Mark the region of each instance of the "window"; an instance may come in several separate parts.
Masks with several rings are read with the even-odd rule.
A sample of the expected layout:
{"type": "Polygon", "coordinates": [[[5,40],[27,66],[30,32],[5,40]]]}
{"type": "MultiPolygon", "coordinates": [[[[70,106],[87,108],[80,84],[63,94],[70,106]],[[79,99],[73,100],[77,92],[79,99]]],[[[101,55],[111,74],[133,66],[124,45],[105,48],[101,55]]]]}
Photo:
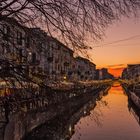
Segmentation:
{"type": "Polygon", "coordinates": [[[23,50],[21,49],[19,49],[19,60],[22,61],[23,54],[23,50]]]}
{"type": "Polygon", "coordinates": [[[36,53],[32,53],[32,63],[35,63],[36,61],[36,53]]]}
{"type": "Polygon", "coordinates": [[[3,28],[3,39],[7,41],[9,41],[10,33],[10,27],[6,25],[4,25],[3,28]]]}
{"type": "Polygon", "coordinates": [[[19,56],[22,57],[23,55],[23,50],[21,49],[19,49],[19,56]]]}
{"type": "Polygon", "coordinates": [[[62,70],[61,69],[59,63],[58,66],[58,71],[62,70]]]}
{"type": "Polygon", "coordinates": [[[29,48],[30,46],[30,39],[28,35],[26,38],[26,47],[29,48]]]}
{"type": "Polygon", "coordinates": [[[17,43],[18,45],[22,45],[22,33],[18,31],[17,32],[17,43]]]}

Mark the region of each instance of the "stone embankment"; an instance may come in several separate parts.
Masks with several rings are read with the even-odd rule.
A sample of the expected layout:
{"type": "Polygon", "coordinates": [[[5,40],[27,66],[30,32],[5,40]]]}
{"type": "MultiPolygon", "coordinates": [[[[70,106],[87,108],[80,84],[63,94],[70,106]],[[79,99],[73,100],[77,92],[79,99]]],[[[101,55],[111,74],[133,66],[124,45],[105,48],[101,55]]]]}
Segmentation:
{"type": "Polygon", "coordinates": [[[83,94],[94,91],[93,93],[105,88],[111,85],[111,82],[101,83],[89,82],[82,82],[80,83],[74,83],[76,84],[66,83],[60,84],[59,87],[53,85],[53,87],[51,84],[51,88],[39,88],[21,89],[14,89],[14,92],[5,96],[0,97],[0,113],[3,114],[5,113],[2,113],[6,110],[10,110],[10,114],[12,114],[21,110],[22,109],[26,110],[24,111],[35,110],[39,108],[48,106],[52,104],[63,102],[72,98],[72,97],[76,97],[82,94],[83,94]]]}
{"type": "Polygon", "coordinates": [[[100,84],[100,87],[99,84],[96,88],[91,85],[82,85],[78,86],[80,88],[74,88],[70,90],[55,89],[53,92],[48,94],[41,99],[43,100],[38,100],[35,102],[29,102],[29,101],[24,104],[22,102],[22,105],[20,109],[17,113],[11,113],[9,117],[9,122],[5,128],[4,139],[5,140],[19,140],[28,133],[32,131],[33,129],[51,119],[52,119],[58,115],[72,108],[76,108],[77,106],[81,106],[86,103],[94,97],[95,98],[95,102],[99,94],[98,93],[102,91],[106,91],[110,87],[110,83],[106,83],[104,84],[100,84]],[[46,97],[46,101],[45,103],[43,102],[45,99],[46,97]]]}
{"type": "Polygon", "coordinates": [[[140,85],[138,84],[132,84],[122,83],[122,87],[123,87],[125,92],[128,96],[129,99],[132,100],[133,103],[139,108],[140,108],[140,85]]]}

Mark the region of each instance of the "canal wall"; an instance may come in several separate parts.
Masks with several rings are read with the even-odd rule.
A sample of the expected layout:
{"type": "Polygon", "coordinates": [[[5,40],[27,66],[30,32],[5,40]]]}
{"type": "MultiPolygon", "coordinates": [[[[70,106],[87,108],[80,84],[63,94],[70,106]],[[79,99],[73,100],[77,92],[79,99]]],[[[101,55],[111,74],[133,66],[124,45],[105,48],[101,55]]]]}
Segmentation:
{"type": "Polygon", "coordinates": [[[124,91],[127,95],[128,96],[130,96],[130,90],[128,89],[128,85],[126,84],[121,83],[121,85],[124,91]]]}
{"type": "Polygon", "coordinates": [[[134,104],[139,108],[140,108],[140,94],[135,92],[136,91],[132,91],[134,90],[130,87],[128,87],[130,86],[126,84],[122,84],[122,86],[125,92],[128,96],[129,100],[130,98],[134,104]]]}
{"type": "Polygon", "coordinates": [[[61,115],[57,116],[53,119],[48,122],[44,123],[46,124],[41,125],[33,130],[31,133],[27,134],[27,136],[23,139],[26,140],[42,139],[51,140],[61,140],[70,139],[73,134],[74,134],[75,130],[75,126],[80,119],[80,118],[87,117],[85,116],[90,115],[90,111],[94,109],[96,105],[95,98],[97,97],[93,96],[90,101],[83,105],[79,105],[74,108],[72,108],[66,112],[62,113],[61,115]]]}
{"type": "MultiPolygon", "coordinates": [[[[76,108],[77,106],[85,104],[87,102],[92,99],[94,95],[95,99],[95,102],[98,96],[97,92],[98,93],[101,89],[97,91],[96,92],[96,93],[92,92],[88,92],[84,94],[81,94],[78,96],[71,97],[70,99],[65,101],[65,102],[56,103],[52,104],[49,106],[43,108],[37,109],[39,110],[34,110],[27,112],[21,111],[16,114],[11,115],[10,118],[9,122],[6,127],[5,130],[4,136],[4,140],[19,140],[28,133],[32,131],[33,129],[49,120],[50,120],[57,116],[58,115],[63,114],[61,113],[66,112],[72,108],[76,108]]],[[[104,86],[103,90],[104,90],[108,87],[105,88],[104,86]]]]}
{"type": "Polygon", "coordinates": [[[53,89],[53,90],[41,88],[43,89],[39,90],[41,91],[33,89],[35,90],[23,91],[15,91],[15,93],[4,97],[1,97],[0,104],[0,115],[4,115],[1,117],[4,117],[5,111],[11,111],[7,113],[11,115],[22,110],[26,111],[42,109],[40,108],[48,106],[55,104],[58,104],[62,102],[64,102],[74,97],[77,97],[83,94],[90,93],[88,92],[93,92],[93,94],[101,90],[103,90],[110,86],[109,84],[103,84],[101,85],[95,85],[97,86],[89,85],[79,85],[74,88],[68,89],[53,89]]]}

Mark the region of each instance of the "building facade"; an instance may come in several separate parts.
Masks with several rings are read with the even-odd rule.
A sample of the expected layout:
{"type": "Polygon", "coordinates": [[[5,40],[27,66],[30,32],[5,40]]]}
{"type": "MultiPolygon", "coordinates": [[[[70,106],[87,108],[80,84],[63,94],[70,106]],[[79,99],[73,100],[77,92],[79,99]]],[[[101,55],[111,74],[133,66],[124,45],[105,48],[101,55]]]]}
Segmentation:
{"type": "Polygon", "coordinates": [[[122,73],[122,79],[124,79],[136,81],[140,81],[140,64],[129,64],[128,63],[127,68],[124,69],[122,73]]]}
{"type": "Polygon", "coordinates": [[[17,72],[24,79],[32,80],[32,82],[39,83],[39,84],[44,83],[46,83],[52,81],[61,81],[65,80],[72,81],[83,80],[81,81],[90,80],[94,80],[96,76],[96,65],[87,59],[80,57],[76,57],[76,59],[73,55],[74,53],[72,50],[62,43],[55,38],[48,36],[46,32],[45,32],[39,28],[28,28],[20,24],[15,20],[11,18],[9,18],[5,20],[0,22],[0,40],[1,38],[0,47],[0,62],[1,60],[0,72],[1,76],[4,71],[5,71],[5,76],[10,77],[8,76],[12,76],[11,71],[11,69],[14,74],[17,72]]]}
{"type": "Polygon", "coordinates": [[[97,73],[96,78],[97,80],[101,80],[112,79],[115,77],[107,71],[109,70],[105,68],[100,69],[96,70],[96,75],[97,73]]]}
{"type": "Polygon", "coordinates": [[[81,81],[90,80],[94,80],[95,78],[95,74],[96,70],[95,72],[96,66],[96,65],[88,60],[88,59],[80,57],[76,57],[75,59],[76,63],[77,68],[76,66],[77,72],[77,80],[83,80],[81,81]]]}
{"type": "Polygon", "coordinates": [[[28,55],[27,48],[26,50],[27,44],[26,27],[20,25],[16,20],[9,18],[8,18],[3,21],[0,22],[0,41],[1,39],[0,46],[0,51],[1,69],[1,74],[2,72],[5,76],[6,77],[10,77],[14,74],[12,73],[18,73],[22,76],[28,73],[28,71],[27,67],[28,63],[27,59],[28,55]]]}

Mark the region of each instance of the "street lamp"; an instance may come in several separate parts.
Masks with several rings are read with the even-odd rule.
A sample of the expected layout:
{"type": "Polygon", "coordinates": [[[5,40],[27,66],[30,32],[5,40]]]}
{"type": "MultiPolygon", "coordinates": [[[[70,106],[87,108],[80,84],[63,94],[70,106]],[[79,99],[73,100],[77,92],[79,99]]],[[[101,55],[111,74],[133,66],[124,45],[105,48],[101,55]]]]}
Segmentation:
{"type": "Polygon", "coordinates": [[[62,78],[65,80],[68,78],[65,76],[62,78]]]}
{"type": "Polygon", "coordinates": [[[33,53],[30,52],[27,54],[31,55],[33,53]]]}

